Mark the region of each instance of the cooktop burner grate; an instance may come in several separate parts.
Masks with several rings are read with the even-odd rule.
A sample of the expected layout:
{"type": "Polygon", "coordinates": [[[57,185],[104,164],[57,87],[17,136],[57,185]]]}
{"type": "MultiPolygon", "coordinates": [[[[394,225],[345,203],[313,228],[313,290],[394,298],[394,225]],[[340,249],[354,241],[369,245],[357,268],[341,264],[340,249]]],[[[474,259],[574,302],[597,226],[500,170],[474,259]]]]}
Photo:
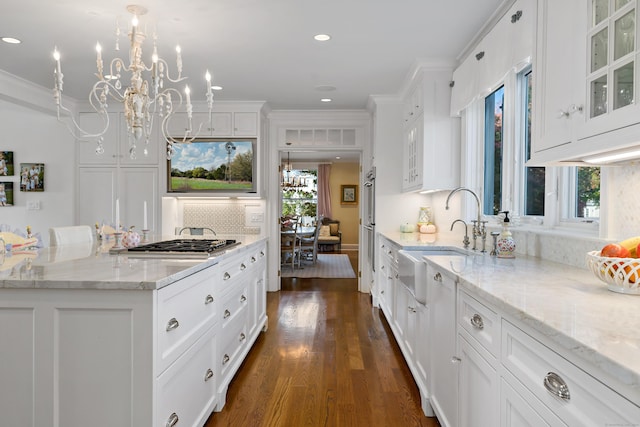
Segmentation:
{"type": "Polygon", "coordinates": [[[236,240],[226,239],[178,239],[174,240],[162,241],[138,246],[132,248],[128,248],[127,252],[144,253],[192,253],[211,254],[239,244],[236,240]]]}

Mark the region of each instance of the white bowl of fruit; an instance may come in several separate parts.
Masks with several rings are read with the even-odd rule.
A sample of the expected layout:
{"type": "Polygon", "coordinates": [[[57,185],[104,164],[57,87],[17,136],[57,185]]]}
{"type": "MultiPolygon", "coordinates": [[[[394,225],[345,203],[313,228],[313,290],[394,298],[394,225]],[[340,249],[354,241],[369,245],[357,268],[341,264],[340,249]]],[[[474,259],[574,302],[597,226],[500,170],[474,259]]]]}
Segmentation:
{"type": "Polygon", "coordinates": [[[640,236],[621,241],[620,243],[611,243],[606,245],[599,251],[592,251],[587,253],[586,261],[588,266],[595,276],[607,284],[608,289],[615,292],[640,295],[640,257],[640,236]]]}

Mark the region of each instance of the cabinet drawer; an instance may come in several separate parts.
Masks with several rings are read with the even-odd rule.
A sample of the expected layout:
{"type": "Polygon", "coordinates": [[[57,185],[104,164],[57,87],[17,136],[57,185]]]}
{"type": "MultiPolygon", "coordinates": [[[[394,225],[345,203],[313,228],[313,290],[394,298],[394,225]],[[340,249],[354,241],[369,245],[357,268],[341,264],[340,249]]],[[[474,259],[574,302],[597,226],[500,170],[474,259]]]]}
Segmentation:
{"type": "Polygon", "coordinates": [[[230,324],[223,328],[221,334],[221,339],[219,355],[219,366],[221,370],[219,385],[223,388],[226,386],[227,379],[227,375],[233,375],[233,371],[230,371],[231,368],[238,365],[238,358],[247,342],[246,312],[243,312],[237,319],[237,321],[230,324]]]}
{"type": "Polygon", "coordinates": [[[605,425],[632,425],[640,420],[640,408],[612,390],[524,332],[503,319],[502,326],[502,363],[529,391],[564,422],[569,425],[601,427],[605,425]],[[564,384],[568,395],[563,398],[553,395],[549,388],[561,393],[564,384]]]}
{"type": "Polygon", "coordinates": [[[214,289],[215,266],[213,266],[176,282],[159,290],[157,294],[158,302],[158,307],[156,327],[158,352],[158,372],[162,372],[181,354],[198,339],[200,335],[216,321],[217,307],[214,289]]]}
{"type": "Polygon", "coordinates": [[[232,290],[237,284],[242,282],[243,278],[247,276],[248,270],[251,263],[251,256],[247,256],[247,253],[242,255],[238,254],[231,259],[223,262],[219,266],[219,271],[217,283],[217,288],[220,294],[224,294],[232,290]]]}
{"type": "Polygon", "coordinates": [[[238,320],[235,319],[239,317],[247,310],[248,302],[250,296],[248,293],[248,288],[245,286],[225,295],[221,301],[220,310],[220,322],[223,327],[238,320]]]}
{"type": "Polygon", "coordinates": [[[458,301],[458,324],[480,343],[484,348],[490,352],[493,356],[498,357],[500,345],[500,325],[499,316],[493,311],[483,304],[464,292],[460,290],[458,301]]]}
{"type": "Polygon", "coordinates": [[[215,328],[210,328],[203,337],[163,373],[157,379],[157,399],[155,405],[155,425],[161,426],[172,425],[170,420],[177,418],[176,426],[187,426],[202,425],[214,408],[216,403],[217,376],[216,371],[216,341],[215,328]]]}

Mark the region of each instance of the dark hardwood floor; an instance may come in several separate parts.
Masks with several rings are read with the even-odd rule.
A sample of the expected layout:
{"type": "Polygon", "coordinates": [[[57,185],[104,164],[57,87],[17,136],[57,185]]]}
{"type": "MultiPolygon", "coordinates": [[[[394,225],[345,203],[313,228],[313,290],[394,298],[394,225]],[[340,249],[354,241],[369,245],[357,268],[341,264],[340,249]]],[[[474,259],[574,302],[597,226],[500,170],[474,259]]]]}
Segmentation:
{"type": "MultiPolygon", "coordinates": [[[[357,292],[357,279],[290,279],[282,279],[282,291],[267,293],[268,331],[261,334],[229,388],[225,407],[221,412],[212,414],[205,426],[408,426],[438,427],[437,418],[426,418],[421,411],[419,392],[382,313],[371,305],[370,295],[357,292]]],[[[357,251],[345,251],[348,255],[357,273],[357,251]]]]}

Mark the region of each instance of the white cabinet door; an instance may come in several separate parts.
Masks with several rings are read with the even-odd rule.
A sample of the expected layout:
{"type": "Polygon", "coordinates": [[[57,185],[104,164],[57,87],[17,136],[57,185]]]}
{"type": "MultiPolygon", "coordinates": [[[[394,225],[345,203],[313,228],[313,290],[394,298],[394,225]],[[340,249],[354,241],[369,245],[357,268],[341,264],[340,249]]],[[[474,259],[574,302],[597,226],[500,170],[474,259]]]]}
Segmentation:
{"type": "Polygon", "coordinates": [[[119,190],[118,195],[120,207],[120,218],[123,225],[128,226],[135,226],[136,230],[141,230],[143,227],[143,222],[144,202],[147,201],[147,215],[148,229],[153,230],[161,228],[158,222],[158,205],[159,201],[158,178],[158,168],[126,167],[122,167],[119,173],[119,190]]]}
{"type": "Polygon", "coordinates": [[[502,379],[500,389],[500,427],[538,427],[553,426],[562,427],[567,426],[547,409],[538,404],[536,400],[532,398],[527,399],[522,396],[504,379],[502,379]],[[543,418],[538,411],[544,413],[547,418],[543,418]],[[536,411],[530,404],[536,405],[536,411]]]}
{"type": "Polygon", "coordinates": [[[532,140],[533,153],[532,158],[536,159],[536,154],[554,147],[570,143],[574,138],[576,123],[583,119],[584,114],[577,109],[585,106],[585,99],[582,83],[584,79],[584,64],[585,60],[584,39],[586,23],[585,18],[586,1],[578,0],[557,1],[553,0],[539,0],[538,5],[538,23],[535,65],[534,116],[534,134],[532,140]]]}
{"type": "Polygon", "coordinates": [[[428,288],[428,298],[430,309],[430,329],[432,333],[432,343],[437,343],[432,347],[431,360],[431,380],[430,384],[431,398],[431,403],[442,425],[449,427],[458,427],[457,407],[458,397],[458,363],[452,363],[452,358],[456,356],[456,281],[452,275],[428,262],[427,278],[428,288]]]}
{"type": "Polygon", "coordinates": [[[120,165],[142,165],[157,166],[161,152],[164,159],[166,151],[166,144],[163,138],[158,135],[163,135],[160,131],[161,123],[156,116],[147,144],[143,136],[140,140],[135,141],[135,152],[132,156],[132,145],[130,141],[130,135],[127,131],[127,127],[121,112],[117,117],[120,122],[119,157],[118,157],[120,165]]]}
{"type": "Polygon", "coordinates": [[[430,353],[432,346],[437,344],[432,341],[432,333],[430,328],[429,313],[429,307],[418,303],[416,304],[415,323],[415,330],[413,334],[415,338],[415,364],[420,380],[428,390],[429,385],[430,353]]]}
{"type": "Polygon", "coordinates": [[[78,183],[76,199],[77,212],[76,217],[76,224],[87,225],[92,225],[96,223],[114,224],[115,218],[115,202],[117,191],[117,168],[113,167],[80,167],[78,170],[78,183]]]}
{"type": "Polygon", "coordinates": [[[235,112],[233,115],[233,136],[246,136],[257,137],[258,119],[257,113],[253,112],[235,112]]]}
{"type": "Polygon", "coordinates": [[[462,335],[458,335],[460,361],[459,384],[459,426],[471,427],[498,426],[499,391],[498,382],[499,378],[494,368],[462,335]]]}

